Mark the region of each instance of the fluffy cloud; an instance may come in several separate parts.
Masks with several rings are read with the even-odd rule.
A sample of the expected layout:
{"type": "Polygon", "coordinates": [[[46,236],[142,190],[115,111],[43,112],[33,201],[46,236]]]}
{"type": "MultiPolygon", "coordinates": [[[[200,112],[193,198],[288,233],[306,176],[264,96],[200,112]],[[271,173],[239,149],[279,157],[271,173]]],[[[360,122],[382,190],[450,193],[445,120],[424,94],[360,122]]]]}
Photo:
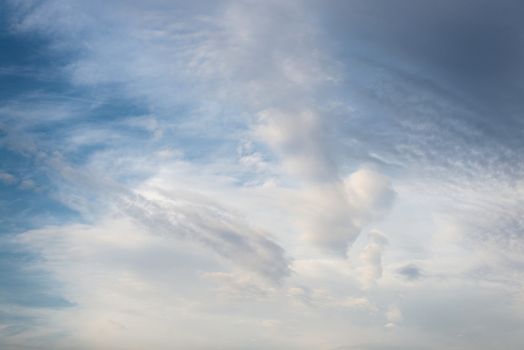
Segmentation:
{"type": "Polygon", "coordinates": [[[342,181],[320,185],[312,186],[305,191],[304,201],[300,211],[302,211],[301,226],[305,233],[306,238],[323,248],[343,256],[347,253],[347,249],[356,239],[365,226],[383,218],[392,205],[395,194],[387,177],[367,168],[363,168],[353,173],[342,181]]]}
{"type": "Polygon", "coordinates": [[[313,111],[309,110],[284,111],[280,110],[267,110],[259,113],[259,122],[254,131],[255,138],[267,144],[279,154],[283,163],[283,167],[285,171],[303,180],[315,182],[331,181],[337,178],[338,170],[330,148],[329,134],[320,116],[313,111]]]}
{"type": "Polygon", "coordinates": [[[383,251],[388,242],[387,238],[382,233],[375,231],[371,231],[368,235],[369,242],[360,254],[359,257],[363,265],[360,269],[362,282],[365,287],[368,287],[377,280],[381,278],[383,273],[382,258],[383,251]]]}

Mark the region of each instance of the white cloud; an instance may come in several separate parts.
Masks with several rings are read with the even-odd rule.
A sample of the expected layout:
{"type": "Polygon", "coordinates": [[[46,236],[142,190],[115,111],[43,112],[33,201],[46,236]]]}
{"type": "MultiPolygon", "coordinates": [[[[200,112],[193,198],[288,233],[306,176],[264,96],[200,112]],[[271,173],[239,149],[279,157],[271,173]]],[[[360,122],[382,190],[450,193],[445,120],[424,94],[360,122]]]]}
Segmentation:
{"type": "Polygon", "coordinates": [[[254,131],[255,138],[267,144],[278,153],[282,161],[284,170],[302,180],[309,181],[327,181],[336,179],[338,171],[336,165],[331,157],[328,135],[320,116],[316,115],[316,112],[308,110],[297,110],[285,111],[273,109],[259,112],[260,120],[254,131]]]}
{"type": "Polygon", "coordinates": [[[392,187],[391,181],[385,176],[375,171],[368,168],[363,168],[353,173],[348,177],[344,179],[344,185],[352,212],[357,213],[353,215],[358,217],[357,222],[363,225],[370,222],[382,219],[392,207],[395,196],[395,192],[392,187]]]}
{"type": "Polygon", "coordinates": [[[343,256],[346,254],[348,248],[356,239],[364,227],[383,218],[393,204],[395,193],[387,177],[369,169],[363,168],[353,173],[344,180],[322,185],[310,186],[304,193],[304,199],[300,209],[302,213],[301,219],[301,226],[306,234],[306,238],[322,247],[343,256]]]}
{"type": "Polygon", "coordinates": [[[357,270],[359,271],[361,280],[365,288],[369,288],[374,282],[382,277],[383,272],[382,259],[382,255],[386,245],[388,244],[387,238],[381,233],[377,231],[371,231],[368,235],[369,242],[362,251],[359,256],[362,266],[357,270]]]}
{"type": "MultiPolygon", "coordinates": [[[[112,219],[97,227],[89,226],[76,226],[43,229],[26,233],[19,238],[24,244],[41,254],[40,267],[53,273],[63,285],[62,291],[67,299],[74,303],[73,307],[57,310],[47,310],[43,315],[49,328],[47,335],[47,344],[58,349],[66,349],[73,343],[80,348],[119,349],[139,349],[144,347],[163,348],[170,346],[193,347],[228,346],[232,340],[244,342],[249,336],[237,333],[238,329],[247,329],[247,325],[239,326],[240,316],[229,315],[229,322],[217,316],[215,310],[215,292],[210,284],[199,278],[198,270],[211,270],[218,267],[219,261],[211,259],[196,246],[165,237],[152,236],[136,226],[130,220],[112,219]],[[59,330],[64,335],[55,335],[59,330]],[[208,336],[202,337],[204,331],[208,336]]],[[[21,344],[28,345],[37,342],[36,338],[30,338],[21,344]]]]}
{"type": "Polygon", "coordinates": [[[386,327],[388,328],[392,328],[396,326],[397,326],[397,324],[403,320],[403,316],[401,311],[399,307],[396,305],[391,305],[388,309],[386,313],[387,322],[386,327]]]}

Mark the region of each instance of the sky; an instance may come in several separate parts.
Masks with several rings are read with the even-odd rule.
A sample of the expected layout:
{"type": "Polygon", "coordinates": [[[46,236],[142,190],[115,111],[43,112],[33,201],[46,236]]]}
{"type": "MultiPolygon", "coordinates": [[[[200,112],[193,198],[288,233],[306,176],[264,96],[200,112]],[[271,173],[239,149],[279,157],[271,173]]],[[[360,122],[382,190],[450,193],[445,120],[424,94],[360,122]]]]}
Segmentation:
{"type": "Polygon", "coordinates": [[[524,320],[524,7],[519,0],[320,0],[91,0],[5,0],[0,3],[0,349],[134,350],[145,349],[227,350],[455,350],[522,349],[524,320]]]}

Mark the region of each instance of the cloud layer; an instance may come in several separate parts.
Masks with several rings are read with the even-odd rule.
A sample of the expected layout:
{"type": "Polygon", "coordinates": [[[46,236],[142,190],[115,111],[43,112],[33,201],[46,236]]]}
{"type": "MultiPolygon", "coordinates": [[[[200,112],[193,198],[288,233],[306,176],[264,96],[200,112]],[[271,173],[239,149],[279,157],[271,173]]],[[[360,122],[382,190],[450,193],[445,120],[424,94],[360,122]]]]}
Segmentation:
{"type": "Polygon", "coordinates": [[[522,119],[522,6],[516,1],[344,1],[126,1],[9,1],[1,6],[0,70],[0,137],[0,220],[1,234],[0,273],[10,284],[0,287],[0,346],[16,349],[166,349],[442,349],[520,349],[524,310],[523,238],[524,144],[522,119]]]}

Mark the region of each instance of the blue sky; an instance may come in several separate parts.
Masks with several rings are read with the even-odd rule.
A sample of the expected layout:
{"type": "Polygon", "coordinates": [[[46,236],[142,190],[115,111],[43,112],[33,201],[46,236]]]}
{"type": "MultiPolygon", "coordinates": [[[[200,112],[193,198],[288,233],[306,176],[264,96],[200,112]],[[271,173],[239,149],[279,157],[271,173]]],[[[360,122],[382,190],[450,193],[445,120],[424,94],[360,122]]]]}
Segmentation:
{"type": "Polygon", "coordinates": [[[0,7],[0,347],[10,349],[246,349],[405,350],[522,348],[524,319],[524,165],[523,6],[517,1],[420,1],[201,0],[103,1],[7,0],[0,7]]]}

